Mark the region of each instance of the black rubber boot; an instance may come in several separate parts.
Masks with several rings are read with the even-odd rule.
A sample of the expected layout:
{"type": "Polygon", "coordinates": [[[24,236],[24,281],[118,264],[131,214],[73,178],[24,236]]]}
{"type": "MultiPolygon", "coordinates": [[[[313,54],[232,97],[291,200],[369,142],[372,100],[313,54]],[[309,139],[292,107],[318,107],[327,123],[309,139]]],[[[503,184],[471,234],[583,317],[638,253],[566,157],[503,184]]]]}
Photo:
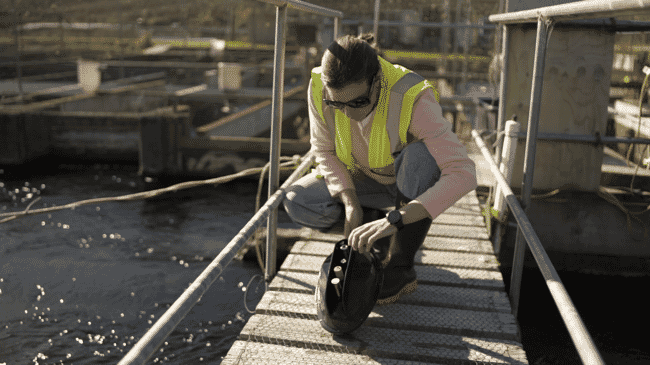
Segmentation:
{"type": "MultiPolygon", "coordinates": [[[[382,305],[394,303],[402,296],[411,293],[417,289],[417,282],[416,273],[414,269],[414,259],[417,252],[424,241],[431,225],[433,219],[425,218],[421,220],[405,225],[402,230],[398,231],[395,235],[391,236],[387,260],[388,262],[383,269],[384,275],[384,281],[378,299],[377,304],[382,305]]],[[[398,199],[396,206],[400,207],[404,205],[404,199],[398,199]]]]}

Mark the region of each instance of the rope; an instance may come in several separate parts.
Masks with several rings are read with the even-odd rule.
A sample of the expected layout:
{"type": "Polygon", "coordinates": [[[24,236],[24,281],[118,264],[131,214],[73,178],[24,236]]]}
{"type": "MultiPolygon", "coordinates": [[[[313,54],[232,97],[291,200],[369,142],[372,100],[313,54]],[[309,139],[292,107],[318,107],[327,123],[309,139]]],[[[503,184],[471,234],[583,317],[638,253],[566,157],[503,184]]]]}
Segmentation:
{"type": "MultiPolygon", "coordinates": [[[[30,203],[23,212],[25,214],[27,214],[32,205],[39,201],[41,198],[42,197],[38,197],[31,202],[30,203]]],[[[13,216],[2,220],[0,220],[0,223],[4,223],[12,220],[16,218],[17,218],[17,216],[13,216]]]]}
{"type": "MultiPolygon", "coordinates": [[[[249,289],[251,284],[254,279],[258,277],[262,279],[259,284],[255,287],[257,292],[261,283],[264,283],[264,277],[265,276],[257,274],[259,275],[254,275],[249,281],[245,288],[243,302],[244,300],[244,305],[247,312],[251,314],[255,314],[255,310],[251,311],[248,307],[247,298],[247,296],[250,291],[249,289]]],[[[264,287],[266,288],[266,284],[264,287]]]]}
{"type": "MultiPolygon", "coordinates": [[[[80,206],[85,205],[117,201],[131,201],[144,199],[154,197],[162,194],[204,185],[217,184],[223,184],[242,177],[254,175],[263,171],[266,166],[264,168],[260,167],[247,169],[235,174],[203,180],[190,181],[176,184],[165,188],[157,189],[138,193],[112,197],[95,198],[75,202],[60,206],[30,210],[29,209],[38,199],[33,200],[24,211],[18,212],[0,213],[0,218],[5,218],[0,221],[1,224],[22,216],[39,214],[67,209],[74,209],[80,206]]],[[[280,159],[291,161],[279,165],[286,170],[293,170],[298,164],[300,157],[297,155],[293,157],[284,157],[280,159]]]]}
{"type": "MultiPolygon", "coordinates": [[[[265,271],[265,266],[261,251],[260,252],[261,234],[262,228],[260,227],[256,229],[253,235],[252,241],[251,241],[255,248],[256,252],[256,256],[258,263],[260,267],[263,272],[265,271]]],[[[256,200],[255,213],[260,209],[261,203],[262,188],[263,186],[265,176],[271,166],[268,162],[262,170],[260,176],[258,183],[258,188],[256,196],[256,200]]],[[[281,158],[281,160],[286,158],[281,158]]],[[[286,169],[281,171],[288,170],[286,169]]]]}
{"type": "Polygon", "coordinates": [[[643,239],[638,239],[633,235],[632,226],[632,218],[633,218],[640,223],[644,230],[644,237],[646,240],[649,236],[648,226],[639,218],[636,216],[642,214],[650,210],[650,204],[646,209],[637,212],[633,212],[626,208],[615,196],[608,192],[601,186],[598,191],[598,195],[608,202],[614,205],[626,214],[628,231],[629,231],[632,238],[640,242],[643,239]]]}

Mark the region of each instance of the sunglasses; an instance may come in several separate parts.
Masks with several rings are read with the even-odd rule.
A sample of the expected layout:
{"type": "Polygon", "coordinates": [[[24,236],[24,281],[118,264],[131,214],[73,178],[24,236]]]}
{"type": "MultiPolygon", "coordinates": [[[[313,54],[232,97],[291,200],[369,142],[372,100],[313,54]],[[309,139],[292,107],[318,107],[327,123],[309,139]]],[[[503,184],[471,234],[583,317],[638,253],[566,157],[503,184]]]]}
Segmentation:
{"type": "Polygon", "coordinates": [[[367,106],[371,104],[370,98],[372,90],[372,87],[374,83],[375,78],[374,76],[369,86],[368,91],[366,96],[362,96],[351,101],[347,102],[334,101],[325,99],[322,100],[326,105],[332,107],[336,109],[342,109],[346,107],[354,108],[355,109],[362,108],[367,106]]]}

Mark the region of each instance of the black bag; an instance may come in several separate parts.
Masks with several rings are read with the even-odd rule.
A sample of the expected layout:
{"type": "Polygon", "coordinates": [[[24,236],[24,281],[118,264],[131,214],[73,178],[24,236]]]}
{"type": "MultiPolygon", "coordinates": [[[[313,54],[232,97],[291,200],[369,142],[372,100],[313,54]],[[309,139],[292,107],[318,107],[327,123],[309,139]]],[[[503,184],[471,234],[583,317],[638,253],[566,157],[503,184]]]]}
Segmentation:
{"type": "Polygon", "coordinates": [[[360,327],[370,314],[377,300],[383,281],[383,272],[376,256],[371,252],[363,254],[353,250],[347,245],[347,238],[336,243],[332,254],[327,257],[321,266],[319,279],[315,292],[315,297],[317,304],[317,313],[321,326],[328,331],[335,334],[342,334],[349,333],[360,327]]]}

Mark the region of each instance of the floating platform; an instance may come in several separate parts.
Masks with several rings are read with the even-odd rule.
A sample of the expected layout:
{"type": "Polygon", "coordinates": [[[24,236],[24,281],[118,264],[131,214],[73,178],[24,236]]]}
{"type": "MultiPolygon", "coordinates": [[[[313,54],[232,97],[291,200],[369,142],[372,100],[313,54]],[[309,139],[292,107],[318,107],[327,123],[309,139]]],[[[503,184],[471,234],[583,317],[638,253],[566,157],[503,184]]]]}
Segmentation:
{"type": "Polygon", "coordinates": [[[422,247],[416,256],[416,268],[419,286],[415,292],[401,298],[394,304],[375,307],[366,322],[349,336],[335,336],[323,329],[318,322],[314,294],[320,266],[342,235],[333,233],[327,234],[312,230],[303,230],[302,239],[296,242],[256,309],[256,314],[250,318],[221,364],[476,364],[527,364],[527,358],[520,342],[520,333],[511,309],[497,261],[490,243],[477,197],[474,191],[464,197],[434,221],[422,247]]]}

